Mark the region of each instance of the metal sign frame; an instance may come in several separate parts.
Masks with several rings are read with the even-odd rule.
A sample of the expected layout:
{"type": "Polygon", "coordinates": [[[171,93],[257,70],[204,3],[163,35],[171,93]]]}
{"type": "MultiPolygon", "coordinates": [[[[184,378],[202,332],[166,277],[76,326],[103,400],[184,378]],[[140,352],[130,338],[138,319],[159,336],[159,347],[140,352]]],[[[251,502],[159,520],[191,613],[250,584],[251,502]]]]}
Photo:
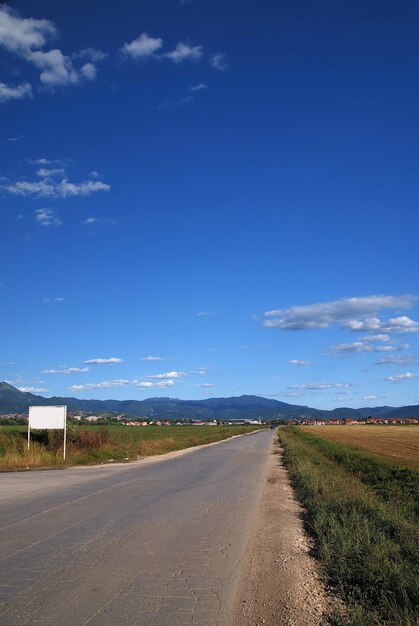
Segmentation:
{"type": "MultiPolygon", "coordinates": [[[[28,451],[30,447],[31,418],[31,409],[63,409],[63,426],[59,427],[55,426],[51,428],[45,428],[48,429],[56,429],[60,430],[63,429],[64,433],[63,455],[63,459],[66,460],[66,435],[67,409],[67,405],[50,405],[46,406],[30,406],[28,416],[28,451]]],[[[44,428],[32,427],[32,430],[39,430],[44,428]]]]}

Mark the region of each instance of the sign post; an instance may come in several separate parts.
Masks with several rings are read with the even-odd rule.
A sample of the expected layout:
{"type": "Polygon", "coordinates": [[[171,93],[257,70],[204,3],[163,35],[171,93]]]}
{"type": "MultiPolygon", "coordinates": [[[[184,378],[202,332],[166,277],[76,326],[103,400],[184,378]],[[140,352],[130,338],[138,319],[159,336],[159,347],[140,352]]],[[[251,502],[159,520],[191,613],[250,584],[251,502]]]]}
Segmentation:
{"type": "Polygon", "coordinates": [[[29,406],[28,429],[28,451],[30,446],[30,431],[38,429],[62,429],[64,432],[63,457],[65,461],[66,455],[66,428],[67,406],[64,405],[60,406],[29,406]]]}

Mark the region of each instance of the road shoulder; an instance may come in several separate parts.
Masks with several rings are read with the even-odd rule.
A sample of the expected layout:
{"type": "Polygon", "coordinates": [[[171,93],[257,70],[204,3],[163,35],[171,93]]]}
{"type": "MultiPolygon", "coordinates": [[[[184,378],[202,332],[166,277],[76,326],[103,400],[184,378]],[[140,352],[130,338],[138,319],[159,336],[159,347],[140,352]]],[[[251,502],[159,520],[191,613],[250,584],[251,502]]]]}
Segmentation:
{"type": "Polygon", "coordinates": [[[318,572],[318,567],[314,559],[310,554],[310,541],[304,531],[301,514],[303,510],[294,497],[287,471],[282,462],[282,450],[276,437],[271,454],[266,466],[263,489],[258,513],[254,523],[242,566],[242,572],[236,596],[233,622],[234,626],[258,626],[264,624],[271,626],[319,626],[325,623],[325,617],[330,611],[330,603],[318,572]]]}

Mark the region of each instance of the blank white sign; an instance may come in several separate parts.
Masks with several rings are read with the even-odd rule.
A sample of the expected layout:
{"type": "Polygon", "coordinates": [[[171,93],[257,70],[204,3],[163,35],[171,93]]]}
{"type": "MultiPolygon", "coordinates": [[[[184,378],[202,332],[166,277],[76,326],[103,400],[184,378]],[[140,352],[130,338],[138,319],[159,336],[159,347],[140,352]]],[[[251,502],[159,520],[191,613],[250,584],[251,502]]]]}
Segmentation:
{"type": "Polygon", "coordinates": [[[29,406],[29,429],[64,429],[65,425],[67,408],[66,406],[29,406]]]}

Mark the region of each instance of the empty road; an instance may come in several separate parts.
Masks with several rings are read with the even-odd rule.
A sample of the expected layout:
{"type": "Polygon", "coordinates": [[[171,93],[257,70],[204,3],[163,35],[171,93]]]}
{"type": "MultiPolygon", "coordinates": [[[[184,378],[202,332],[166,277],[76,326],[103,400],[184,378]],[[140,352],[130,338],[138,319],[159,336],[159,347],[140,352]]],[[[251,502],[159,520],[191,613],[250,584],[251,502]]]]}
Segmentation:
{"type": "Polygon", "coordinates": [[[236,438],[161,460],[116,466],[0,474],[0,624],[7,626],[82,626],[176,626],[189,624],[213,626],[230,625],[235,591],[250,529],[259,502],[265,467],[272,445],[273,431],[261,431],[254,434],[236,438]]]}

